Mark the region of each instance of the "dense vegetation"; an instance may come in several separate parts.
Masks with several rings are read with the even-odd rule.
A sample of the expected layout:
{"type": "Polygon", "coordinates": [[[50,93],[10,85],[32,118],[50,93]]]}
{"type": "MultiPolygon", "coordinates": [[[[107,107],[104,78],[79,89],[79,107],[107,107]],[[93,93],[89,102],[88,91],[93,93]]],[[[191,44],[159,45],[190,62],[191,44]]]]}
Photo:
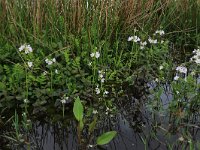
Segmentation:
{"type": "MultiPolygon", "coordinates": [[[[21,0],[0,0],[0,7],[0,122],[0,136],[7,139],[1,141],[8,143],[14,150],[13,142],[31,146],[26,135],[21,135],[31,130],[31,120],[43,116],[50,118],[51,122],[63,121],[70,118],[72,120],[71,114],[73,113],[78,122],[78,137],[81,142],[82,132],[89,124],[90,134],[94,131],[95,126],[105,118],[117,113],[121,102],[127,101],[129,96],[140,101],[134,109],[136,113],[142,113],[141,109],[145,109],[155,121],[152,121],[152,132],[158,128],[171,134],[178,133],[179,137],[174,145],[167,143],[166,147],[173,149],[179,144],[183,142],[182,148],[194,149],[199,146],[198,139],[191,134],[191,130],[198,130],[200,126],[199,118],[200,98],[199,90],[200,54],[199,46],[200,38],[200,0],[94,0],[49,0],[43,1],[21,0]],[[171,100],[164,105],[160,98],[166,85],[170,86],[171,100]],[[164,117],[169,122],[167,127],[162,127],[162,121],[158,123],[156,118],[164,117]],[[85,109],[83,115],[83,104],[85,109]],[[154,84],[152,89],[150,85],[154,84]]],[[[115,131],[104,133],[103,137],[114,137],[115,131]]],[[[96,141],[105,144],[112,139],[109,139],[106,143],[99,137],[96,141]]],[[[146,139],[142,139],[146,146],[146,139]]]]}

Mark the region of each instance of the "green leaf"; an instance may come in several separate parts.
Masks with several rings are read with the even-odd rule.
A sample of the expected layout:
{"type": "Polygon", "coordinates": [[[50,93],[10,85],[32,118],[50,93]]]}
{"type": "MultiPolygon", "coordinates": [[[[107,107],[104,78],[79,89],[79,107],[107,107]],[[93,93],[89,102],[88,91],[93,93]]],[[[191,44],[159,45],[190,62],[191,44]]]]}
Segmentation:
{"type": "Polygon", "coordinates": [[[117,132],[115,131],[111,131],[107,132],[103,134],[97,138],[97,145],[103,145],[108,143],[116,136],[117,132]]]}
{"type": "Polygon", "coordinates": [[[79,97],[77,97],[74,103],[73,111],[74,115],[77,120],[77,121],[81,121],[83,118],[83,105],[82,105],[79,97]]]}
{"type": "Polygon", "coordinates": [[[0,82],[0,90],[4,90],[6,87],[4,83],[0,82]]]}

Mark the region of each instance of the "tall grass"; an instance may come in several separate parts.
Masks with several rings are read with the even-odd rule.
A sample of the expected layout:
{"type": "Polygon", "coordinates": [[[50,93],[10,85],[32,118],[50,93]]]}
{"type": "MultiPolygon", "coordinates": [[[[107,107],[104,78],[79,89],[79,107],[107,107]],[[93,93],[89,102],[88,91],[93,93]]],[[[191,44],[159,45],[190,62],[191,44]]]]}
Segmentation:
{"type": "Polygon", "coordinates": [[[151,32],[161,27],[167,30],[169,33],[173,31],[172,37],[176,34],[176,39],[178,34],[185,38],[180,41],[187,43],[189,33],[195,33],[192,42],[196,41],[197,42],[192,44],[198,44],[199,35],[197,34],[199,31],[199,22],[200,18],[199,11],[199,0],[124,0],[59,0],[61,1],[55,0],[17,0],[13,1],[9,0],[1,0],[0,11],[1,16],[0,19],[1,24],[0,27],[1,36],[7,39],[16,45],[17,44],[30,41],[34,41],[42,45],[48,46],[53,43],[60,43],[61,47],[66,46],[72,34],[75,37],[87,36],[87,41],[90,45],[90,48],[92,48],[91,44],[99,43],[99,40],[103,39],[109,41],[113,41],[116,37],[121,38],[126,37],[133,32],[134,28],[136,27],[147,32],[151,32]]]}

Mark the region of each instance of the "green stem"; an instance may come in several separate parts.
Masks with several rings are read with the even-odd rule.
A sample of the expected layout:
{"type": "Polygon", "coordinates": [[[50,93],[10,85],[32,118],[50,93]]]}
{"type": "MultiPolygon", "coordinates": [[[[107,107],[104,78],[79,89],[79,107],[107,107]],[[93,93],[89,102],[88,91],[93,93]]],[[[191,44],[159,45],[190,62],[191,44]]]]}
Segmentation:
{"type": "Polygon", "coordinates": [[[53,73],[51,69],[51,92],[53,89],[53,82],[52,84],[53,80],[53,73]]]}
{"type": "Polygon", "coordinates": [[[65,111],[64,113],[65,109],[64,104],[63,105],[63,117],[64,119],[64,115],[65,111]]]}
{"type": "Polygon", "coordinates": [[[26,69],[26,98],[28,101],[28,81],[27,68],[26,69]]]}

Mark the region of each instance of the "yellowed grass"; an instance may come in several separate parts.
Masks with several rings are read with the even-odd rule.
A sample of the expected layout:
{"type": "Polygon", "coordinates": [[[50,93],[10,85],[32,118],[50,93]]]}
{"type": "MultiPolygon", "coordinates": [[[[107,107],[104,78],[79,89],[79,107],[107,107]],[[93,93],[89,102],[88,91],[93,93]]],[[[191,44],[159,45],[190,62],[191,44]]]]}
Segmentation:
{"type": "MultiPolygon", "coordinates": [[[[135,25],[140,26],[140,23],[145,22],[145,20],[152,16],[152,14],[158,13],[162,13],[172,2],[174,5],[174,0],[115,0],[94,0],[91,5],[94,8],[90,11],[93,11],[93,16],[91,16],[91,22],[93,21],[94,17],[98,16],[98,23],[105,25],[105,29],[108,28],[110,22],[114,19],[123,23],[123,30],[129,29],[135,26],[135,25]],[[160,5],[155,10],[154,6],[160,1],[160,5]]],[[[85,4],[86,0],[70,0],[67,2],[63,0],[37,0],[35,1],[29,0],[26,1],[27,10],[30,11],[25,15],[29,16],[23,21],[31,21],[34,25],[34,36],[40,31],[44,29],[46,24],[54,24],[55,16],[58,17],[63,15],[66,25],[64,26],[70,30],[74,30],[79,33],[86,22],[86,15],[85,4]],[[55,10],[53,15],[48,13],[46,6],[51,6],[51,9],[55,10]]],[[[18,14],[16,8],[20,7],[16,7],[17,3],[17,0],[13,1],[1,0],[1,4],[2,10],[0,18],[1,22],[6,20],[10,20],[15,26],[15,24],[20,17],[15,15],[18,14]]],[[[177,8],[183,11],[187,11],[189,4],[189,0],[177,0],[176,2],[177,8]]],[[[159,26],[159,18],[151,18],[155,20],[154,26],[159,26]]],[[[200,0],[198,0],[199,5],[200,4],[200,0]]]]}

